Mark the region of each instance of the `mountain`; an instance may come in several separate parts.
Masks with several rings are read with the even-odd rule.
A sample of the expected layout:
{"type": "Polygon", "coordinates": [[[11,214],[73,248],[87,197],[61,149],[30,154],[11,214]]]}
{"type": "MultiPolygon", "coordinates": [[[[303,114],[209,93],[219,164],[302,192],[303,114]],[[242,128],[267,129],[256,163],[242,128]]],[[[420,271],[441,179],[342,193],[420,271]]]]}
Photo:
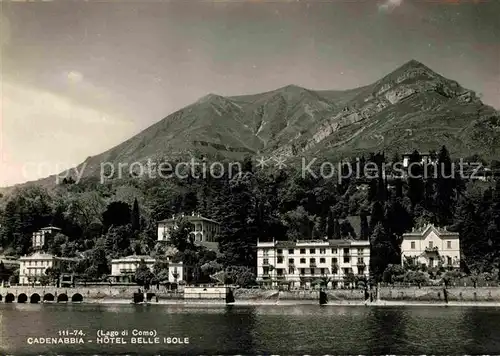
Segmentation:
{"type": "MultiPolygon", "coordinates": [[[[84,176],[98,176],[102,162],[109,162],[116,166],[120,163],[144,162],[150,159],[155,162],[189,156],[204,157],[208,159],[241,159],[247,155],[261,155],[267,157],[323,156],[335,159],[379,151],[405,153],[417,149],[422,152],[446,146],[455,158],[479,154],[486,159],[498,157],[500,153],[500,113],[491,107],[484,105],[473,91],[463,88],[455,81],[443,77],[418,61],[411,60],[375,83],[359,88],[343,91],[315,91],[291,85],[261,94],[226,97],[210,94],[190,105],[172,114],[121,144],[99,155],[88,158],[85,162],[84,176]]],[[[49,178],[36,182],[44,185],[55,179],[49,178]]]]}

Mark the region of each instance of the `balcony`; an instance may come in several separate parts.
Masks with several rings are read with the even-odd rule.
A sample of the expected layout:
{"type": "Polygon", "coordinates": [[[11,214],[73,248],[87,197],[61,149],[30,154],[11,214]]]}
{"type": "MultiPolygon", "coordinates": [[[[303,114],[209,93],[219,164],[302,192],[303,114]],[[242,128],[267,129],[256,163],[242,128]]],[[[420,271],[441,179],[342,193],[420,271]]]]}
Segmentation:
{"type": "Polygon", "coordinates": [[[425,248],[425,252],[430,253],[437,253],[438,251],[438,247],[436,246],[434,247],[427,247],[425,248]]]}
{"type": "Polygon", "coordinates": [[[364,261],[359,262],[358,260],[357,265],[359,267],[366,267],[366,265],[364,261]]]}
{"type": "Polygon", "coordinates": [[[270,266],[269,261],[263,261],[262,266],[268,266],[266,267],[270,266]]]}
{"type": "Polygon", "coordinates": [[[309,268],[316,268],[317,266],[316,262],[310,262],[309,266],[311,267],[309,268]]]}
{"type": "Polygon", "coordinates": [[[129,273],[135,273],[135,270],[131,269],[120,269],[120,271],[119,269],[120,273],[124,274],[129,273]]]}

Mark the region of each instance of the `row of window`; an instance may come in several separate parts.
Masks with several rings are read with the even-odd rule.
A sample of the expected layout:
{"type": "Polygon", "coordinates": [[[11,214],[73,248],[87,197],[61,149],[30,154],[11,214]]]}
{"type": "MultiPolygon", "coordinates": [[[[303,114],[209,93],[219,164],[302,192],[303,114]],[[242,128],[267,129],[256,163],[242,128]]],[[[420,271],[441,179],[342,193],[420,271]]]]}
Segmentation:
{"type": "MultiPolygon", "coordinates": [[[[446,241],[447,243],[447,249],[452,249],[452,242],[450,241],[446,241]]],[[[411,249],[416,249],[416,245],[415,241],[412,241],[411,244],[411,249]]],[[[433,242],[434,241],[429,241],[428,247],[431,248],[433,248],[434,247],[433,242]]]]}
{"type": "MultiPolygon", "coordinates": [[[[279,256],[277,258],[277,264],[279,264],[283,263],[284,259],[283,257],[279,256]]],[[[343,257],[343,263],[350,263],[351,261],[350,257],[343,257]]],[[[360,264],[365,262],[363,257],[358,257],[356,262],[360,264]]],[[[296,261],[292,258],[288,259],[288,265],[293,265],[296,261]]],[[[326,263],[326,258],[319,258],[319,263],[322,264],[326,263]]],[[[265,265],[269,264],[269,259],[264,257],[263,262],[264,266],[265,265]]],[[[310,258],[308,263],[312,264],[316,263],[316,259],[314,258],[310,258]]],[[[338,264],[338,259],[336,258],[332,258],[331,261],[332,264],[338,264]]],[[[303,264],[306,263],[306,258],[300,258],[299,263],[303,264]]]]}
{"type": "Polygon", "coordinates": [[[39,266],[37,265],[44,266],[48,266],[52,265],[52,261],[50,260],[45,260],[41,261],[25,261],[26,266],[39,266]]]}
{"type": "MultiPolygon", "coordinates": [[[[345,255],[349,255],[350,253],[350,248],[343,248],[343,254],[345,255]]],[[[327,249],[325,248],[319,248],[319,254],[326,254],[327,249]]],[[[357,251],[358,255],[362,255],[364,253],[364,249],[362,248],[358,248],[357,251]]],[[[303,248],[299,250],[299,254],[306,254],[307,249],[303,248]]],[[[310,248],[309,251],[310,254],[316,254],[316,248],[310,248]]],[[[331,254],[336,254],[338,253],[338,249],[336,248],[332,248],[331,250],[331,254]]],[[[291,255],[295,254],[295,249],[288,249],[288,254],[291,255]]],[[[277,249],[277,253],[278,255],[283,254],[283,249],[277,249]]],[[[264,250],[264,255],[267,255],[269,251],[268,250],[264,250]]]]}
{"type": "MultiPolygon", "coordinates": [[[[353,273],[353,269],[351,268],[343,268],[342,270],[344,274],[345,275],[349,275],[347,274],[353,273]]],[[[362,275],[365,271],[365,267],[358,267],[357,269],[358,275],[362,275]]],[[[320,272],[319,275],[325,275],[330,272],[325,268],[320,268],[320,272]]],[[[276,272],[277,272],[277,276],[284,276],[284,269],[277,269],[276,272]]],[[[263,270],[263,274],[265,275],[269,275],[270,271],[269,272],[269,268],[264,267],[263,270]]],[[[300,275],[305,275],[306,273],[306,269],[304,268],[300,268],[299,271],[300,275]]],[[[288,274],[292,275],[295,273],[295,269],[289,267],[288,274]]],[[[314,276],[316,272],[315,269],[310,269],[309,271],[309,275],[314,276]]],[[[334,269],[333,271],[332,269],[332,274],[336,274],[340,271],[336,269],[334,269]]]]}

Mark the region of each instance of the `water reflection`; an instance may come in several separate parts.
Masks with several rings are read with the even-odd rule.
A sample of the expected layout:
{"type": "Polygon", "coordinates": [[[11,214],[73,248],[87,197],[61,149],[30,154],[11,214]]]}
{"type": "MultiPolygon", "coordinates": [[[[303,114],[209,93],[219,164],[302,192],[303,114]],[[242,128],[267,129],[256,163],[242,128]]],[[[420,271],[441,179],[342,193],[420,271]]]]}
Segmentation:
{"type": "Polygon", "coordinates": [[[370,337],[368,338],[367,351],[363,350],[363,352],[367,352],[370,354],[395,354],[397,349],[406,343],[406,337],[405,330],[407,321],[407,317],[404,309],[399,309],[379,308],[375,307],[370,309],[370,313],[368,318],[367,329],[370,330],[370,337]]]}
{"type": "Polygon", "coordinates": [[[369,307],[302,305],[294,306],[211,306],[119,305],[58,305],[0,304],[0,354],[65,354],[242,354],[454,354],[500,354],[500,309],[490,308],[400,307],[369,307]],[[97,330],[157,330],[160,337],[189,338],[189,345],[99,345],[95,344],[75,345],[40,345],[36,347],[26,344],[27,337],[54,337],[60,329],[81,329],[90,337],[95,338],[97,330]]]}

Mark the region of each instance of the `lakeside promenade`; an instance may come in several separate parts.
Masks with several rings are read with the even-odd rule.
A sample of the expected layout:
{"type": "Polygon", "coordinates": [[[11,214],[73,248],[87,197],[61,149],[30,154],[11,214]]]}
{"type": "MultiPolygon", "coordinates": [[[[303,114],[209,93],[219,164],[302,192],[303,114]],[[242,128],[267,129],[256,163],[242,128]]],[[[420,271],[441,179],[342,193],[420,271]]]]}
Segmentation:
{"type": "MultiPolygon", "coordinates": [[[[329,305],[398,305],[415,304],[472,305],[500,305],[500,287],[451,287],[446,289],[446,296],[443,287],[379,287],[378,298],[371,302],[365,300],[365,291],[361,289],[337,289],[325,290],[329,305]]],[[[47,286],[12,286],[10,287],[0,287],[0,302],[15,303],[60,302],[109,303],[130,303],[134,294],[139,291],[144,292],[139,286],[80,286],[73,288],[59,288],[47,286]]],[[[272,304],[276,305],[297,304],[316,304],[319,300],[319,290],[292,290],[282,291],[270,289],[251,289],[235,288],[233,292],[236,305],[251,304],[272,304]]],[[[199,304],[204,302],[185,298],[183,287],[175,292],[169,291],[161,286],[158,290],[156,287],[147,291],[149,302],[161,304],[187,304],[194,303],[199,304]]]]}

